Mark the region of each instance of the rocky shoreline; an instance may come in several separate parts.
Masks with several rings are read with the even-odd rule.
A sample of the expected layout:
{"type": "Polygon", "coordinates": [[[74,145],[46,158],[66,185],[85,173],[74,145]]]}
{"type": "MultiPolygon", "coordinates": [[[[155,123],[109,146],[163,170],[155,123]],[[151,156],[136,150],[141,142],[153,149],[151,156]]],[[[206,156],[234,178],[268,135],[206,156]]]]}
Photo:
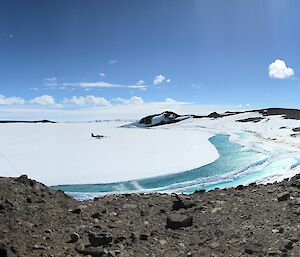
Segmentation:
{"type": "Polygon", "coordinates": [[[24,176],[17,178],[0,178],[0,257],[59,256],[90,256],[94,257],[103,256],[205,256],[300,256],[300,174],[291,179],[278,183],[263,185],[252,184],[248,186],[206,192],[198,191],[191,195],[161,194],[133,194],[104,196],[83,202],[79,202],[59,191],[50,190],[45,186],[24,176]]]}

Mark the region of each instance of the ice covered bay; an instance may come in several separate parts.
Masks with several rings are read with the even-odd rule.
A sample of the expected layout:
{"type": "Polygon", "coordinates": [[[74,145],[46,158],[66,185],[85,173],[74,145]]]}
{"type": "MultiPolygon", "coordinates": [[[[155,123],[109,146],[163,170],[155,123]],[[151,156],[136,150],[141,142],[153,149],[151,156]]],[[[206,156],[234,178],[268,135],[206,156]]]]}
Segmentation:
{"type": "Polygon", "coordinates": [[[126,128],[120,128],[125,121],[110,121],[108,122],[66,123],[24,124],[0,124],[0,150],[7,160],[0,157],[1,176],[15,176],[20,175],[8,164],[7,159],[16,167],[19,173],[26,173],[30,177],[48,185],[69,184],[100,183],[105,183],[132,180],[181,172],[199,167],[215,161],[219,156],[218,151],[208,140],[213,134],[208,132],[185,129],[180,127],[169,129],[158,127],[154,129],[126,128]],[[103,139],[91,139],[91,133],[105,135],[103,139]]]}

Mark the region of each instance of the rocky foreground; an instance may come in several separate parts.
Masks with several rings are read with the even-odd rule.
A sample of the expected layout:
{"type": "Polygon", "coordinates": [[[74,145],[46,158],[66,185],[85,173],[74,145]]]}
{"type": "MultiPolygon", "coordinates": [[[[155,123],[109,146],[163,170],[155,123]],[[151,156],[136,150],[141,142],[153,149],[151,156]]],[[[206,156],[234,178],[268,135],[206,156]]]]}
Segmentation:
{"type": "Polygon", "coordinates": [[[33,256],[90,256],[94,257],[103,256],[134,256],[138,257],[147,256],[213,256],[217,257],[244,256],[300,256],[300,174],[290,180],[268,185],[260,185],[252,184],[247,187],[242,186],[224,190],[216,190],[208,192],[198,191],[191,195],[144,194],[111,195],[83,202],[79,202],[67,196],[62,191],[54,191],[41,184],[22,176],[18,178],[0,178],[0,257],[33,256]]]}

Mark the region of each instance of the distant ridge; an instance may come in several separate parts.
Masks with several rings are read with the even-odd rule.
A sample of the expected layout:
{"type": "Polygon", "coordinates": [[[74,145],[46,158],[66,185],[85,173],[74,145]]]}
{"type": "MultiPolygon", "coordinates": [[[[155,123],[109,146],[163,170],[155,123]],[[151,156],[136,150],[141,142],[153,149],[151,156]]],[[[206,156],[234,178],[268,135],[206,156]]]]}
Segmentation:
{"type": "Polygon", "coordinates": [[[40,120],[28,121],[24,120],[26,121],[18,120],[0,120],[0,123],[58,123],[53,121],[47,120],[40,120]]]}
{"type": "MultiPolygon", "coordinates": [[[[202,118],[210,118],[214,119],[226,117],[244,113],[248,113],[257,112],[264,116],[282,115],[284,119],[289,119],[300,120],[300,109],[278,108],[266,108],[264,109],[260,109],[244,111],[228,111],[221,113],[213,112],[207,115],[180,115],[176,113],[169,111],[165,111],[159,114],[155,114],[144,117],[137,122],[129,125],[141,127],[151,127],[164,125],[169,124],[176,123],[189,118],[201,119],[202,118]]],[[[264,118],[257,117],[249,119],[241,120],[237,120],[240,122],[258,122],[264,118]]]]}

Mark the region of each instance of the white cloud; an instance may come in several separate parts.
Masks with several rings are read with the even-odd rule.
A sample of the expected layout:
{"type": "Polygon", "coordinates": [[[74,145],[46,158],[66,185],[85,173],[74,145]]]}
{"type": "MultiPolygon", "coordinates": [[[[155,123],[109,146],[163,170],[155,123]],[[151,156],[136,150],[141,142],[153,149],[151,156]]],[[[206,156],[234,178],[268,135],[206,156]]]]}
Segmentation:
{"type": "Polygon", "coordinates": [[[139,80],[136,84],[139,86],[145,86],[145,82],[143,80],[139,80]]]}
{"type": "Polygon", "coordinates": [[[115,59],[111,59],[109,60],[109,64],[113,65],[111,64],[116,64],[118,61],[115,59]]]}
{"type": "Polygon", "coordinates": [[[31,87],[29,89],[34,91],[38,91],[40,90],[36,87],[31,87]]]}
{"type": "Polygon", "coordinates": [[[107,75],[103,73],[99,73],[99,74],[101,77],[105,77],[107,75]]]}
{"type": "Polygon", "coordinates": [[[166,79],[164,75],[160,74],[156,76],[155,77],[153,81],[154,86],[155,85],[159,85],[160,84],[166,79]]]}
{"type": "Polygon", "coordinates": [[[19,97],[6,97],[2,95],[0,95],[0,105],[20,105],[25,103],[25,100],[23,98],[19,97]]]}
{"type": "Polygon", "coordinates": [[[65,98],[63,103],[68,103],[82,106],[91,105],[97,105],[106,106],[110,105],[109,101],[102,97],[97,97],[93,95],[89,95],[87,96],[82,96],[76,97],[78,96],[73,96],[73,97],[69,99],[65,98]]]}
{"type": "Polygon", "coordinates": [[[64,83],[63,86],[81,87],[84,88],[124,88],[141,89],[145,89],[146,87],[146,85],[138,83],[140,82],[140,81],[135,84],[129,85],[121,84],[117,84],[106,82],[101,81],[97,82],[88,82],[70,83],[64,83]]]}
{"type": "Polygon", "coordinates": [[[45,82],[46,81],[52,82],[57,80],[57,78],[55,77],[51,77],[49,78],[45,78],[45,82]]]}
{"type": "Polygon", "coordinates": [[[54,105],[55,103],[55,98],[54,100],[53,96],[47,95],[43,95],[38,97],[37,97],[30,100],[29,101],[30,104],[34,104],[47,105],[54,105]]]}
{"type": "Polygon", "coordinates": [[[165,102],[170,103],[177,103],[177,101],[171,98],[166,98],[165,102]]]}
{"type": "Polygon", "coordinates": [[[172,81],[169,79],[167,79],[166,82],[169,83],[172,81]]]}
{"type": "Polygon", "coordinates": [[[128,100],[128,104],[132,104],[137,105],[143,104],[144,102],[142,98],[137,96],[134,96],[128,100]]]}
{"type": "Polygon", "coordinates": [[[51,78],[46,78],[44,79],[45,83],[44,81],[45,86],[54,87],[58,85],[57,80],[57,78],[55,77],[49,77],[51,78]]]}
{"type": "Polygon", "coordinates": [[[291,68],[286,66],[286,63],[282,60],[276,60],[270,64],[268,70],[269,68],[269,75],[271,78],[280,79],[284,79],[292,77],[294,74],[294,70],[291,68]]]}
{"type": "Polygon", "coordinates": [[[138,105],[144,104],[144,102],[142,98],[137,96],[134,96],[129,99],[120,98],[118,97],[119,98],[114,98],[113,101],[119,103],[123,104],[138,105]]]}

